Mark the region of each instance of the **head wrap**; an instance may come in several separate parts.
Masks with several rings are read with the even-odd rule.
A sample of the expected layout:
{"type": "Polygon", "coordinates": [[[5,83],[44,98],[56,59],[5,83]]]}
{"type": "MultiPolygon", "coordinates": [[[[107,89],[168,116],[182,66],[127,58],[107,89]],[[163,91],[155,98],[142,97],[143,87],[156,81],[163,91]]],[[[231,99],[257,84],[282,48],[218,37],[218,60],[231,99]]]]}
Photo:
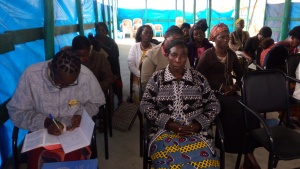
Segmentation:
{"type": "Polygon", "coordinates": [[[205,32],[207,30],[208,26],[206,20],[207,19],[202,19],[200,20],[195,23],[195,26],[200,27],[203,32],[205,32]]]}
{"type": "Polygon", "coordinates": [[[243,21],[245,20],[241,18],[238,18],[235,22],[236,26],[240,21],[244,20],[243,21]]]}
{"type": "Polygon", "coordinates": [[[216,36],[220,34],[220,33],[225,31],[229,31],[228,26],[223,23],[218,23],[220,24],[215,25],[212,29],[210,33],[209,39],[210,41],[214,40],[216,36]]]}
{"type": "Polygon", "coordinates": [[[297,26],[293,28],[293,29],[289,31],[289,35],[294,37],[299,40],[300,40],[300,26],[297,26]]]}
{"type": "Polygon", "coordinates": [[[265,26],[261,28],[259,32],[259,34],[265,38],[270,38],[272,35],[272,31],[270,27],[265,26]]]}
{"type": "Polygon", "coordinates": [[[200,30],[204,33],[202,29],[200,29],[202,28],[196,25],[193,25],[191,29],[189,31],[190,41],[194,42],[194,38],[193,33],[195,29],[200,30]]]}

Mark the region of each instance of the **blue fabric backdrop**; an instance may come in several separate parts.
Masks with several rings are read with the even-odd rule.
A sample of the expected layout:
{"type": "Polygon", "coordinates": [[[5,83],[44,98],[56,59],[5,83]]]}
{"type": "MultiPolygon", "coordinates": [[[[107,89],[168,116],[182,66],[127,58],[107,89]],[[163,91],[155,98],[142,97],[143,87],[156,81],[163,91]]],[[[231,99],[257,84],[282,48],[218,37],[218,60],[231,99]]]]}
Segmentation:
{"type": "MultiPolygon", "coordinates": [[[[139,18],[143,19],[143,24],[148,23],[158,24],[162,24],[165,32],[171,25],[175,25],[176,11],[174,10],[162,10],[148,9],[147,12],[147,17],[150,21],[145,22],[146,14],[146,10],[144,9],[130,9],[118,8],[118,30],[121,31],[120,26],[121,23],[123,19],[129,19],[133,20],[135,18],[139,18]],[[157,20],[155,22],[151,22],[151,20],[152,20],[157,20]]],[[[231,32],[232,31],[233,21],[232,15],[234,11],[235,10],[231,10],[227,12],[220,12],[213,10],[212,11],[212,20],[210,28],[219,23],[222,22],[228,25],[228,26],[231,32]],[[224,20],[220,19],[223,18],[224,20]]],[[[193,18],[193,13],[189,12],[185,12],[185,19],[186,19],[188,23],[192,24],[193,18]]],[[[206,10],[202,10],[204,11],[200,11],[196,12],[197,18],[206,18],[206,10]]],[[[183,12],[181,11],[177,11],[177,16],[182,16],[183,12]]]]}

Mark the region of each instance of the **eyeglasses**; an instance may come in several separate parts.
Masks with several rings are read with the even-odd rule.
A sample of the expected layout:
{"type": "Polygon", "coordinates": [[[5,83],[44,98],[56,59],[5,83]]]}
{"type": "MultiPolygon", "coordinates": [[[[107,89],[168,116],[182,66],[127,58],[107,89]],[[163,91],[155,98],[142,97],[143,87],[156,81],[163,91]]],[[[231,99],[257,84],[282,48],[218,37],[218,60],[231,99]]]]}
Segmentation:
{"type": "Polygon", "coordinates": [[[70,86],[74,86],[78,85],[78,79],[74,80],[76,81],[70,84],[65,85],[67,84],[59,84],[61,83],[56,84],[54,80],[55,79],[53,70],[50,68],[51,70],[51,74],[50,72],[51,78],[50,76],[50,81],[54,87],[58,88],[59,89],[65,88],[70,86]]]}

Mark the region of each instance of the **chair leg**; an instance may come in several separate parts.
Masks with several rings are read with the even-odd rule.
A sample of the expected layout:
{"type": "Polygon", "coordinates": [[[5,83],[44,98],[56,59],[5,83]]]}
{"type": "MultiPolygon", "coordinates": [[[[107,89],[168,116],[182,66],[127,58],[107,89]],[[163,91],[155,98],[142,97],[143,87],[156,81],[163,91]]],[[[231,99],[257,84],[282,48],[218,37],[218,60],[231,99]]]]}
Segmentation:
{"type": "MultiPolygon", "coordinates": [[[[108,110],[108,124],[109,134],[111,138],[113,136],[112,131],[112,112],[108,110]]],[[[108,107],[109,109],[111,108],[109,107],[108,107]]]]}
{"type": "Polygon", "coordinates": [[[144,150],[143,141],[143,132],[144,134],[143,125],[143,119],[141,114],[137,115],[139,116],[140,124],[140,157],[143,157],[143,148],[144,150]]]}
{"type": "Polygon", "coordinates": [[[273,169],[274,165],[274,155],[271,153],[269,153],[269,158],[268,165],[268,169],[273,169]]]}
{"type": "Polygon", "coordinates": [[[220,150],[220,169],[225,169],[225,150],[223,144],[222,147],[220,150]]]}
{"type": "Polygon", "coordinates": [[[97,151],[97,147],[96,134],[96,126],[93,132],[92,139],[92,148],[91,146],[92,150],[91,149],[92,152],[91,159],[94,159],[98,157],[97,151]]]}
{"type": "Polygon", "coordinates": [[[273,168],[276,168],[278,163],[278,158],[275,158],[274,161],[273,168]]]}
{"type": "Polygon", "coordinates": [[[238,153],[237,159],[235,167],[235,169],[239,169],[242,155],[241,153],[238,153]]]}
{"type": "Polygon", "coordinates": [[[12,140],[13,140],[12,142],[13,158],[13,169],[19,169],[19,159],[17,141],[18,143],[18,137],[19,129],[18,127],[14,127],[13,131],[12,140]]]}
{"type": "Polygon", "coordinates": [[[111,137],[113,136],[112,131],[112,116],[114,112],[114,104],[113,106],[114,102],[113,100],[114,98],[113,90],[112,85],[108,90],[105,95],[106,99],[106,109],[108,113],[108,121],[107,125],[108,123],[108,128],[110,136],[111,137]]]}
{"type": "Polygon", "coordinates": [[[107,107],[105,107],[103,111],[104,111],[104,121],[103,119],[104,125],[104,135],[105,151],[105,159],[108,159],[109,158],[108,147],[108,121],[107,123],[108,119],[108,114],[107,107]]]}

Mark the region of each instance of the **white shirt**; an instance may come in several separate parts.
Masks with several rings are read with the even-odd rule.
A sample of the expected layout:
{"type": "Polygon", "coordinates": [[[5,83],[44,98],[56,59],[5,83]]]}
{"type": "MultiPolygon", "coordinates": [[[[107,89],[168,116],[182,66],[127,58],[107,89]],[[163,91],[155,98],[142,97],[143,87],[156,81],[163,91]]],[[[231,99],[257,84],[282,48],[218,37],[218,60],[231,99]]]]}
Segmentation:
{"type": "MultiPolygon", "coordinates": [[[[140,62],[142,55],[142,51],[140,47],[140,42],[139,42],[135,44],[131,47],[131,48],[128,55],[128,67],[129,69],[135,76],[140,77],[140,72],[139,68],[140,62]]],[[[151,47],[152,48],[157,45],[150,43],[151,47]]]]}
{"type": "Polygon", "coordinates": [[[48,75],[48,61],[32,65],[25,70],[20,79],[16,91],[7,105],[9,115],[15,126],[31,131],[35,131],[44,127],[45,118],[52,114],[54,118],[68,126],[71,124],[71,118],[76,114],[82,115],[83,109],[85,109],[91,117],[97,114],[101,105],[105,104],[105,97],[96,78],[90,70],[82,64],[78,80],[78,85],[59,89],[53,86],[48,75]],[[70,105],[71,101],[75,101],[78,101],[78,104],[70,105]]]}
{"type": "MultiPolygon", "coordinates": [[[[296,83],[295,90],[293,94],[293,97],[297,99],[298,100],[300,100],[300,84],[298,83],[296,83]]],[[[300,63],[299,62],[297,69],[296,70],[296,74],[295,72],[296,76],[296,79],[300,79],[300,69],[299,71],[300,67],[300,63]]]]}

